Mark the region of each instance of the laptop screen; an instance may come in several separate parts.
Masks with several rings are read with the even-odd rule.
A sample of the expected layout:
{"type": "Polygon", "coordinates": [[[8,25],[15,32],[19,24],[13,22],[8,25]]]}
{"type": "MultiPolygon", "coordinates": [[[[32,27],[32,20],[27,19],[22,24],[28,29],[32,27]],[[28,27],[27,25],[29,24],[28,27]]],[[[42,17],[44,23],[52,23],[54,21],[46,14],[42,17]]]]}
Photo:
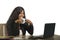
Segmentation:
{"type": "Polygon", "coordinates": [[[46,23],[45,26],[44,33],[44,37],[50,37],[54,35],[55,25],[55,23],[46,23]]]}

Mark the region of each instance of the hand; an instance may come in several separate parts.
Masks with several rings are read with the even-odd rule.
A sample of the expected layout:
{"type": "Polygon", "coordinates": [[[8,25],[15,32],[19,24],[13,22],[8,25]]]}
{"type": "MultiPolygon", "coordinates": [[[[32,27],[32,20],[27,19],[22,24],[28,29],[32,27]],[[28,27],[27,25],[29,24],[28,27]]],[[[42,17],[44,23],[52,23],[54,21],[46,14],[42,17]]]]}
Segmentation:
{"type": "Polygon", "coordinates": [[[27,21],[29,24],[33,24],[32,23],[30,20],[26,19],[26,23],[27,21]]]}
{"type": "Polygon", "coordinates": [[[22,23],[22,20],[18,19],[14,21],[16,22],[14,23],[22,23]]]}

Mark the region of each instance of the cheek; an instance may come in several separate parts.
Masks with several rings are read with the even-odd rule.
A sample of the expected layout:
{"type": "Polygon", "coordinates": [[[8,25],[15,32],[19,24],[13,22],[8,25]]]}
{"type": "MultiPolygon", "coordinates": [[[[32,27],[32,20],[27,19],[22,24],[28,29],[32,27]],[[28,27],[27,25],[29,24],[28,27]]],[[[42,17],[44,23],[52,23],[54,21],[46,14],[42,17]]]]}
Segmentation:
{"type": "Polygon", "coordinates": [[[23,15],[19,14],[19,18],[20,17],[23,15]]]}
{"type": "Polygon", "coordinates": [[[23,15],[24,17],[24,14],[23,15]]]}

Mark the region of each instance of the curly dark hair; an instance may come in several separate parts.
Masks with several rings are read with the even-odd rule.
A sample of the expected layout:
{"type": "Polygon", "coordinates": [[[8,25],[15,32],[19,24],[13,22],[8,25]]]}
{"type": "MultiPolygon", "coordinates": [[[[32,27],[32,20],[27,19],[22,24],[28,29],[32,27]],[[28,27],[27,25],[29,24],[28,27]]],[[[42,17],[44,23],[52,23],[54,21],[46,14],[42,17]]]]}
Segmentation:
{"type": "MultiPolygon", "coordinates": [[[[8,20],[13,20],[11,21],[18,19],[18,16],[22,10],[24,11],[24,15],[25,15],[25,11],[23,7],[16,7],[13,11],[8,20]]],[[[24,17],[25,19],[25,16],[24,17]]]]}

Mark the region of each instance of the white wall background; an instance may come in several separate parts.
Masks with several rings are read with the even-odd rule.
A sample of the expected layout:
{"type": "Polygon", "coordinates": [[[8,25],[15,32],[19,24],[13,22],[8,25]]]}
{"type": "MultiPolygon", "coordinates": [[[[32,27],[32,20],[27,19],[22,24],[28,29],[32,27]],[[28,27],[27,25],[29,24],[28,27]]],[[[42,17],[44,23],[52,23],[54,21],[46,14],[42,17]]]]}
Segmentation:
{"type": "MultiPolygon", "coordinates": [[[[34,28],[34,35],[39,35],[43,34],[44,30],[44,24],[47,23],[56,23],[55,34],[60,35],[60,30],[59,32],[60,28],[60,0],[0,0],[0,23],[6,23],[11,13],[15,7],[20,6],[24,7],[27,19],[29,19],[33,22],[34,28]]],[[[28,34],[28,33],[27,32],[27,34],[28,34]]]]}

